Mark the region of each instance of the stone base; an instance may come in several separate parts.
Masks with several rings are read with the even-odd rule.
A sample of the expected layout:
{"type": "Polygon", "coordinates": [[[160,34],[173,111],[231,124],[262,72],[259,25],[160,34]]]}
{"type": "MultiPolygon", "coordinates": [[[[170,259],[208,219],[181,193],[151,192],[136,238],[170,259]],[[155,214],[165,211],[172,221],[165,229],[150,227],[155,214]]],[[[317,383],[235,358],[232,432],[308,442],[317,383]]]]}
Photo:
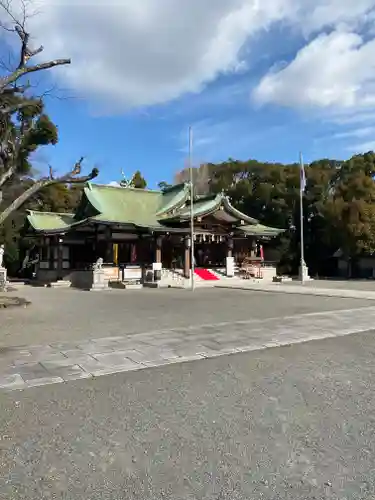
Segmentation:
{"type": "Polygon", "coordinates": [[[310,281],[311,279],[309,275],[308,267],[305,264],[299,267],[299,280],[302,281],[310,281]]]}
{"type": "Polygon", "coordinates": [[[104,270],[103,269],[99,269],[97,270],[93,270],[92,275],[92,281],[91,290],[104,290],[109,288],[109,281],[104,270]]]}
{"type": "Polygon", "coordinates": [[[156,281],[152,282],[144,282],[143,287],[148,288],[170,288],[173,287],[169,284],[164,284],[163,282],[159,281],[156,281]]]}
{"type": "Polygon", "coordinates": [[[134,282],[125,282],[120,281],[116,282],[109,282],[109,287],[115,289],[142,289],[143,287],[144,286],[140,283],[134,282]]]}
{"type": "Polygon", "coordinates": [[[109,285],[101,284],[93,284],[89,290],[90,291],[95,291],[110,290],[108,286],[109,285]]]}
{"type": "Polygon", "coordinates": [[[67,280],[59,280],[55,282],[53,282],[48,284],[48,287],[53,288],[70,288],[71,286],[71,282],[67,280]]]}
{"type": "Polygon", "coordinates": [[[125,283],[124,286],[125,289],[136,290],[138,290],[143,289],[143,285],[140,283],[125,283]]]}
{"type": "Polygon", "coordinates": [[[8,284],[7,277],[7,272],[6,268],[2,267],[0,267],[0,291],[6,291],[7,289],[8,284]]]}
{"type": "Polygon", "coordinates": [[[286,282],[291,282],[292,280],[293,279],[289,276],[274,276],[273,278],[273,282],[279,283],[286,282]]]}

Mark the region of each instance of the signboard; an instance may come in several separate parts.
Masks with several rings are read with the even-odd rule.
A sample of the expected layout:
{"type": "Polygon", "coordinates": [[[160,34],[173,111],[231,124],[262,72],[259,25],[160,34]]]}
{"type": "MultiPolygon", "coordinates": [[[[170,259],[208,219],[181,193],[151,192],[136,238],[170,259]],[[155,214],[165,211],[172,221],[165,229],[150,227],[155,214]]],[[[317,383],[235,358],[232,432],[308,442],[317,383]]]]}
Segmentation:
{"type": "Polygon", "coordinates": [[[119,279],[119,269],[116,267],[103,267],[102,270],[105,276],[105,280],[106,279],[109,281],[118,281],[119,279]]]}
{"type": "Polygon", "coordinates": [[[142,277],[142,271],[141,267],[125,267],[123,270],[123,276],[122,280],[125,281],[141,281],[142,277]]]}

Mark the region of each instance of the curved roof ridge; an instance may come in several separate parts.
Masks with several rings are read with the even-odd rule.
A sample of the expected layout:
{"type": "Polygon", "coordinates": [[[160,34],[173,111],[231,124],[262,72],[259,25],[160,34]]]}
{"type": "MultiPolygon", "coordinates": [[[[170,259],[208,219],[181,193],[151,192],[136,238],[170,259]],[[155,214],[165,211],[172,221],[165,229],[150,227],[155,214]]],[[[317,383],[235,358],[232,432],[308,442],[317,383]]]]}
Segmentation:
{"type": "Polygon", "coordinates": [[[162,194],[162,191],[158,190],[151,189],[145,188],[139,188],[130,186],[112,185],[104,184],[90,183],[89,189],[98,188],[100,189],[105,188],[123,190],[141,191],[146,193],[161,194],[162,194]]]}
{"type": "Polygon", "coordinates": [[[164,194],[166,194],[183,187],[183,188],[190,187],[190,182],[183,182],[169,186],[165,188],[160,191],[161,192],[164,194]]]}
{"type": "Polygon", "coordinates": [[[35,214],[42,215],[49,215],[70,216],[74,216],[74,213],[70,212],[61,212],[45,211],[41,211],[29,209],[25,210],[31,215],[35,214]]]}
{"type": "Polygon", "coordinates": [[[250,224],[259,224],[259,220],[247,215],[236,208],[232,205],[228,196],[223,194],[222,198],[227,209],[230,211],[240,219],[250,222],[250,224]]]}
{"type": "Polygon", "coordinates": [[[164,192],[161,192],[161,204],[158,209],[156,213],[157,216],[160,217],[171,211],[179,208],[186,202],[189,197],[190,191],[190,185],[187,183],[181,183],[164,192]]]}

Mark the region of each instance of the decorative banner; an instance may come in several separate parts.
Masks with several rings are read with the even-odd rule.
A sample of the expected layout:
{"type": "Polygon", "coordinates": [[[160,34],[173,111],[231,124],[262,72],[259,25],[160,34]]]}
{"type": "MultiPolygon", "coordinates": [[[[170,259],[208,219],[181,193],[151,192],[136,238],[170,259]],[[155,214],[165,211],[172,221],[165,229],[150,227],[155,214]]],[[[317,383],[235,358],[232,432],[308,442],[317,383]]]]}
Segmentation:
{"type": "Polygon", "coordinates": [[[133,264],[137,262],[137,257],[136,244],[131,244],[131,263],[133,264]]]}
{"type": "Polygon", "coordinates": [[[260,257],[263,261],[264,259],[264,254],[263,245],[260,245],[260,257]]]}

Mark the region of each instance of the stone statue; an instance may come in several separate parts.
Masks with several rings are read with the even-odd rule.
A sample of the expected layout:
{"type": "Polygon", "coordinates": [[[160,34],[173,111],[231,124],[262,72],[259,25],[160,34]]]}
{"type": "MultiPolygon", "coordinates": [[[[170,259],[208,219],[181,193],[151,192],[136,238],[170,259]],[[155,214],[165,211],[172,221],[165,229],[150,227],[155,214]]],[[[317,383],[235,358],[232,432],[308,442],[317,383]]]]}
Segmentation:
{"type": "Polygon", "coordinates": [[[4,244],[1,244],[0,247],[0,268],[3,268],[3,259],[5,250],[4,248],[4,244]]]}
{"type": "Polygon", "coordinates": [[[96,262],[95,262],[93,266],[93,270],[100,271],[98,270],[102,270],[103,260],[103,258],[101,257],[99,257],[96,262]]]}

